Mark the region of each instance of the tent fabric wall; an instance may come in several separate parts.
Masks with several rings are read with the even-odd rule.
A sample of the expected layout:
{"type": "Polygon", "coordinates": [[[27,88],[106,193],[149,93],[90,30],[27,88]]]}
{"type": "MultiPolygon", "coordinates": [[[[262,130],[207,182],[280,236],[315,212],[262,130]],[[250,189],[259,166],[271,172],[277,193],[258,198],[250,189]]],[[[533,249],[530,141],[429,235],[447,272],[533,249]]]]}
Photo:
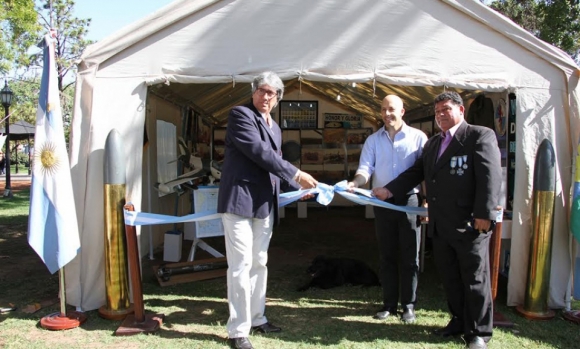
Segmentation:
{"type": "Polygon", "coordinates": [[[127,161],[127,198],[141,210],[142,142],[147,86],[162,83],[249,83],[255,74],[267,70],[276,71],[284,80],[297,79],[315,82],[368,82],[400,85],[415,89],[425,85],[517,94],[517,138],[516,198],[512,235],[512,257],[508,289],[508,306],[523,303],[531,217],[530,212],[533,166],[537,147],[543,138],[549,138],[556,149],[558,164],[558,199],[554,224],[555,237],[549,306],[563,308],[570,267],[567,245],[568,227],[567,217],[573,153],[580,131],[578,108],[578,67],[564,52],[541,41],[477,1],[468,0],[356,0],[341,2],[329,0],[286,0],[179,0],[88,48],[83,54],[79,68],[72,135],[71,164],[82,241],[81,254],[67,269],[67,294],[69,303],[86,310],[95,309],[104,304],[103,260],[102,185],[103,146],[108,132],[115,127],[123,136],[127,161]]]}
{"type": "MultiPolygon", "coordinates": [[[[82,196],[81,201],[76,201],[77,215],[80,220],[81,242],[81,253],[70,263],[65,268],[67,284],[66,289],[67,302],[86,310],[96,309],[105,304],[104,245],[105,236],[104,217],[104,149],[106,138],[110,131],[115,129],[122,135],[126,172],[126,201],[133,203],[137,211],[141,210],[142,195],[141,186],[142,181],[141,174],[143,147],[143,128],[145,117],[145,104],[147,88],[141,79],[94,79],[89,74],[89,80],[94,82],[94,90],[83,89],[88,94],[80,97],[92,100],[92,109],[88,114],[95,117],[87,119],[74,117],[72,130],[85,129],[81,141],[73,138],[71,154],[76,155],[72,169],[72,178],[75,197],[82,196]]],[[[81,75],[76,84],[83,86],[85,75],[81,75]]]]}
{"type": "Polygon", "coordinates": [[[541,90],[517,89],[517,101],[516,140],[516,179],[514,207],[510,267],[508,282],[508,305],[515,305],[523,303],[527,278],[532,223],[533,177],[536,152],[539,145],[544,139],[549,139],[553,144],[556,154],[556,200],[553,231],[550,297],[549,304],[554,307],[562,307],[565,303],[566,290],[571,264],[568,249],[568,221],[566,212],[569,202],[571,152],[567,124],[559,115],[565,115],[565,100],[560,89],[547,94],[541,90]]]}

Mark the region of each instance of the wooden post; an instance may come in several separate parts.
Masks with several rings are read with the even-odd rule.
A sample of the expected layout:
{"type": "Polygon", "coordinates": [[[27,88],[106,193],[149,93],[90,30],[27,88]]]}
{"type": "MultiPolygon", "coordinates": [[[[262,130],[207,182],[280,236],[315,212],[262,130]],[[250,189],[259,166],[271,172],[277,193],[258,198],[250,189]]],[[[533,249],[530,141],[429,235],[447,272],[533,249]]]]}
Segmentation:
{"type": "MultiPolygon", "coordinates": [[[[498,281],[501,251],[502,227],[502,221],[497,221],[491,237],[489,249],[490,261],[490,270],[492,298],[494,303],[493,320],[493,327],[507,327],[511,328],[515,325],[504,316],[504,315],[497,311],[495,304],[498,288],[498,281]]],[[[503,215],[503,209],[498,206],[498,210],[502,210],[503,215]]]]}
{"type": "MultiPolygon", "coordinates": [[[[129,314],[125,319],[119,328],[115,331],[115,335],[122,336],[139,334],[140,333],[149,333],[157,331],[159,329],[164,317],[164,314],[145,314],[144,309],[142,287],[138,248],[135,226],[125,225],[125,230],[127,241],[128,262],[131,280],[134,309],[134,314],[129,314]]],[[[134,211],[134,206],[131,204],[125,204],[124,209],[128,211],[134,211]]]]}

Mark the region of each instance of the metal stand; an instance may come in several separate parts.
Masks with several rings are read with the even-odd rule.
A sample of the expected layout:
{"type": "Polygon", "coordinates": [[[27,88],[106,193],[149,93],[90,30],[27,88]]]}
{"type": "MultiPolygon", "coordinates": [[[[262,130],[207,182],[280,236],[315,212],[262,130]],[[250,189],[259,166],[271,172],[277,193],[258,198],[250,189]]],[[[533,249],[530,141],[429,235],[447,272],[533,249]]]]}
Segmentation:
{"type": "Polygon", "coordinates": [[[61,308],[60,312],[54,313],[46,316],[41,319],[40,322],[41,327],[50,330],[64,330],[78,327],[84,323],[87,319],[86,315],[83,313],[74,311],[66,312],[65,286],[64,269],[59,270],[60,306],[61,308]]]}

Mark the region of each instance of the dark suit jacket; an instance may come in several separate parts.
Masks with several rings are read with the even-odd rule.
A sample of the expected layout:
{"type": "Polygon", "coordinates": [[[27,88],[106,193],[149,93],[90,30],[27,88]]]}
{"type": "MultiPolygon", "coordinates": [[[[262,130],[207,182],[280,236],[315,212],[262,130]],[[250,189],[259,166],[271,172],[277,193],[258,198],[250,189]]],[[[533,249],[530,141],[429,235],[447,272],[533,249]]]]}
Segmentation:
{"type": "Polygon", "coordinates": [[[501,172],[500,152],[495,134],[491,129],[484,127],[471,125],[464,121],[457,130],[451,142],[438,161],[437,156],[442,138],[439,134],[430,138],[425,145],[422,156],[413,166],[385,186],[395,197],[404,195],[412,188],[425,179],[429,218],[429,230],[431,237],[437,226],[436,231],[449,237],[460,236],[456,229],[464,227],[466,221],[475,218],[495,220],[497,216],[492,212],[500,202],[501,172]],[[467,167],[462,175],[452,174],[451,161],[453,156],[459,157],[467,155],[467,167]]]}
{"type": "Polygon", "coordinates": [[[234,107],[229,114],[225,142],[225,156],[219,188],[217,213],[230,213],[249,218],[266,218],[273,209],[274,215],[274,222],[278,222],[278,196],[281,185],[283,190],[295,190],[299,188],[293,178],[298,169],[288,162],[282,159],[281,152],[281,131],[279,127],[274,121],[271,129],[261,115],[251,103],[247,105],[234,107]]]}

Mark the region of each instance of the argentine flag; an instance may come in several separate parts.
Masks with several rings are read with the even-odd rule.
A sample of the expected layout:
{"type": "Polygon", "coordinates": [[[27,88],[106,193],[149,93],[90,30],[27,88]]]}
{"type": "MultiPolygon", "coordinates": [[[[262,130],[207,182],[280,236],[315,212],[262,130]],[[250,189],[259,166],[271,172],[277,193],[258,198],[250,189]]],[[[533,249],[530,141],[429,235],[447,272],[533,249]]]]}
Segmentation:
{"type": "Polygon", "coordinates": [[[79,233],[71,180],[70,166],[65,141],[59,95],[55,55],[54,41],[50,35],[46,35],[44,40],[43,57],[44,62],[37,114],[32,175],[28,237],[29,244],[41,258],[51,273],[54,273],[71,261],[77,254],[80,247],[79,233]]]}

